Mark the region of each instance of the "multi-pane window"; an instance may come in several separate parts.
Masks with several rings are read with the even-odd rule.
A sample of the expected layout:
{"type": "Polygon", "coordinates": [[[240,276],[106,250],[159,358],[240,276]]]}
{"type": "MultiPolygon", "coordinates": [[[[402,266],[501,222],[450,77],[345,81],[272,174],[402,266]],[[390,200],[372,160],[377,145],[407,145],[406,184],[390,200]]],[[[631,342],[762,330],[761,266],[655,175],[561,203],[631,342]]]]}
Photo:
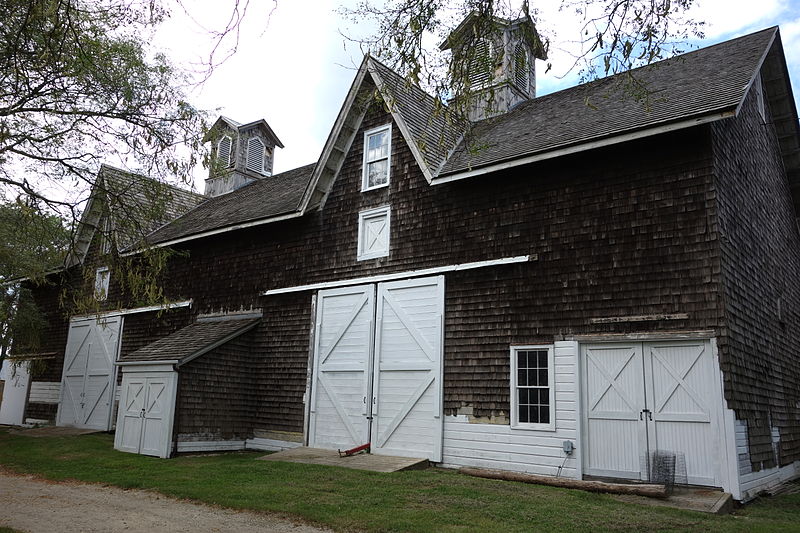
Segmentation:
{"type": "Polygon", "coordinates": [[[364,260],[387,256],[389,252],[390,224],[390,207],[384,206],[359,213],[359,227],[357,260],[364,260]]]}
{"type": "Polygon", "coordinates": [[[753,83],[754,88],[756,96],[757,103],[757,107],[760,115],[763,121],[766,122],[766,108],[763,89],[762,80],[760,73],[759,73],[753,83]]]}
{"type": "Polygon", "coordinates": [[[365,132],[364,143],[364,156],[362,186],[363,191],[388,185],[390,172],[391,144],[391,125],[388,125],[365,132]]]}
{"type": "Polygon", "coordinates": [[[523,427],[534,429],[555,429],[553,374],[553,346],[520,346],[511,348],[511,396],[512,426],[523,427]]]}
{"type": "Polygon", "coordinates": [[[99,301],[107,300],[110,278],[110,272],[107,266],[96,269],[95,286],[95,298],[99,301]]]}

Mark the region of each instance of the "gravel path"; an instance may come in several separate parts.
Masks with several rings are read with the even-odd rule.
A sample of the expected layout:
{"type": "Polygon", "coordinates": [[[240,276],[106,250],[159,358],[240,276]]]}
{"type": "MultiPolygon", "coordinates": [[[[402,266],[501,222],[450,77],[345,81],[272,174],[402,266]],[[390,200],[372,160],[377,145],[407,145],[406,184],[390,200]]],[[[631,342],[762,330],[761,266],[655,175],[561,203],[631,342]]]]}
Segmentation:
{"type": "Polygon", "coordinates": [[[178,500],[154,493],[138,490],[126,490],[114,487],[70,482],[51,482],[27,476],[19,476],[0,471],[0,525],[32,533],[43,532],[116,532],[139,533],[174,532],[249,532],[290,533],[317,533],[328,531],[266,514],[241,512],[178,500]]]}

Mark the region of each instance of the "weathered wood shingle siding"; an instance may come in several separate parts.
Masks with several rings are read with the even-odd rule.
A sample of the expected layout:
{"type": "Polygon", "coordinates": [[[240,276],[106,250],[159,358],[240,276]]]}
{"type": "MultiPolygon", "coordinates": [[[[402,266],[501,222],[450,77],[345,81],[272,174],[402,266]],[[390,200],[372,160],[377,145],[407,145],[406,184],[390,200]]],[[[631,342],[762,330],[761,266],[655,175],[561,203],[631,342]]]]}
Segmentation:
{"type": "Polygon", "coordinates": [[[263,326],[254,332],[253,349],[258,358],[258,364],[253,368],[258,374],[259,390],[256,422],[259,429],[293,432],[302,432],[304,416],[302,399],[306,389],[306,381],[309,352],[309,336],[311,325],[311,297],[308,292],[283,295],[263,299],[263,326]]]}
{"type": "Polygon", "coordinates": [[[254,420],[260,386],[255,371],[258,356],[254,354],[253,331],[232,340],[204,355],[180,367],[174,431],[178,441],[201,441],[244,440],[253,436],[254,420]]]}
{"type": "Polygon", "coordinates": [[[752,90],[739,116],[717,123],[712,127],[715,169],[715,188],[717,196],[725,319],[726,326],[719,340],[725,392],[728,407],[735,410],[737,418],[747,422],[750,458],[754,471],[800,460],[800,388],[800,244],[796,216],[780,154],[776,135],[768,117],[765,125],[758,111],[752,90]],[[777,458],[773,450],[771,428],[779,428],[780,442],[777,458]]]}
{"type": "Polygon", "coordinates": [[[309,342],[311,291],[282,296],[258,297],[261,290],[526,254],[537,256],[532,262],[446,275],[445,412],[453,415],[461,406],[471,406],[476,416],[508,415],[508,348],[513,343],[552,342],[554,338],[573,334],[716,328],[720,323],[720,305],[715,292],[719,286],[713,210],[711,145],[707,126],[560,159],[489,176],[431,187],[424,179],[395,125],[392,131],[392,177],[389,187],[360,193],[363,131],[390,122],[389,114],[373,108],[364,121],[322,211],[296,219],[187,243],[188,257],[176,259],[171,266],[168,285],[176,297],[193,297],[198,313],[264,307],[266,327],[258,336],[261,379],[285,388],[264,399],[258,423],[287,431],[302,431],[302,403],[309,342]],[[390,256],[378,259],[356,262],[358,211],[387,204],[391,206],[392,227],[390,256]],[[608,324],[590,324],[591,317],[686,313],[689,319],[608,324]]]}
{"type": "MultiPolygon", "coordinates": [[[[39,362],[33,367],[37,370],[31,375],[32,382],[60,382],[63,371],[64,357],[69,323],[66,315],[60,304],[60,299],[62,287],[71,283],[77,274],[73,271],[50,276],[46,282],[39,284],[29,284],[35,305],[44,319],[44,325],[40,333],[38,347],[12,346],[12,353],[25,353],[32,352],[42,354],[39,362]]],[[[29,399],[25,409],[24,418],[55,421],[58,405],[51,403],[38,403],[29,399]]]]}

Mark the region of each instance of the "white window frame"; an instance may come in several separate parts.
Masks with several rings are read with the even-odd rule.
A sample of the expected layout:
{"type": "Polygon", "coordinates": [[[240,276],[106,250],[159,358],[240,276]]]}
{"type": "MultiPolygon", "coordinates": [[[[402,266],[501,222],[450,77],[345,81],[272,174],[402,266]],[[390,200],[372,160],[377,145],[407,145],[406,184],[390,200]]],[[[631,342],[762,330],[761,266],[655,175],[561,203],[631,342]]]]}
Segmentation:
{"type": "Polygon", "coordinates": [[[756,77],[753,83],[756,95],[757,106],[758,110],[763,122],[766,122],[767,118],[766,113],[766,105],[764,92],[763,88],[762,79],[760,72],[759,72],[756,77]]]}
{"type": "Polygon", "coordinates": [[[230,149],[228,153],[228,158],[221,167],[228,168],[232,166],[232,162],[234,157],[234,147],[233,138],[228,135],[223,135],[217,143],[217,147],[216,158],[218,162],[222,163],[220,155],[220,147],[223,141],[226,139],[230,142],[230,149]]]}
{"type": "Polygon", "coordinates": [[[554,357],[554,345],[515,345],[510,347],[510,387],[511,425],[512,429],[534,430],[545,431],[555,431],[556,427],[555,380],[554,357]],[[517,385],[517,352],[529,350],[547,350],[548,354],[548,379],[550,422],[546,424],[542,423],[520,423],[518,415],[519,408],[518,404],[517,385]]]}
{"type": "Polygon", "coordinates": [[[247,140],[246,148],[245,167],[249,170],[260,174],[264,174],[266,172],[264,171],[266,160],[266,145],[260,138],[256,137],[252,137],[247,140]],[[261,164],[259,169],[254,169],[249,166],[251,151],[251,145],[256,143],[260,146],[261,154],[261,164]]]}
{"type": "Polygon", "coordinates": [[[94,289],[94,296],[97,301],[102,301],[107,300],[110,283],[110,272],[109,268],[104,266],[96,269],[94,289]]]}
{"type": "Polygon", "coordinates": [[[101,233],[101,254],[109,254],[112,250],[114,226],[111,208],[103,221],[101,233]]]}
{"type": "Polygon", "coordinates": [[[357,260],[359,261],[388,256],[390,248],[391,228],[391,213],[390,206],[386,205],[380,207],[359,212],[357,252],[357,260]],[[366,253],[363,248],[364,241],[365,221],[366,219],[375,217],[379,215],[385,215],[386,219],[386,227],[387,241],[385,250],[366,253]]]}
{"type": "Polygon", "coordinates": [[[368,130],[364,132],[362,166],[362,192],[373,190],[388,186],[390,182],[391,172],[392,144],[392,124],[391,123],[368,130]],[[388,141],[387,148],[387,171],[386,182],[382,184],[372,186],[368,186],[368,163],[380,160],[378,159],[368,160],[368,141],[370,136],[383,131],[387,131],[387,137],[388,141]]]}

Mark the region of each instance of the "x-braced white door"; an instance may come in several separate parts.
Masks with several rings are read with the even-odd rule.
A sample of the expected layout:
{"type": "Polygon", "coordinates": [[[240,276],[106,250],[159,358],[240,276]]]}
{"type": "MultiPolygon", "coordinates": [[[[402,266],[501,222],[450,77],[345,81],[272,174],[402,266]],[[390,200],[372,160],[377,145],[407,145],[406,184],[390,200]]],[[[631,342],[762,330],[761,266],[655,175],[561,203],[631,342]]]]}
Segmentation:
{"type": "Polygon", "coordinates": [[[317,304],[316,343],[314,358],[314,376],[311,392],[311,414],[309,428],[309,443],[311,447],[334,449],[349,449],[369,442],[369,428],[366,421],[369,411],[368,401],[371,401],[369,376],[373,350],[375,288],[372,284],[324,291],[320,291],[317,304]]]}
{"type": "Polygon", "coordinates": [[[442,421],[442,345],[444,294],[444,282],[442,276],[322,291],[318,295],[314,376],[312,383],[309,443],[312,447],[345,449],[371,441],[373,453],[426,458],[441,461],[442,421]]]}
{"type": "Polygon", "coordinates": [[[130,372],[123,375],[122,388],[115,440],[115,448],[124,451],[167,458],[171,452],[173,417],[175,398],[175,372],[136,373],[130,372]]]}
{"type": "Polygon", "coordinates": [[[716,365],[708,341],[687,341],[584,345],[582,349],[583,399],[585,422],[585,473],[592,475],[648,480],[651,456],[655,451],[676,453],[678,474],[684,469],[689,484],[721,486],[720,464],[722,451],[719,417],[721,401],[716,365]]]}
{"type": "Polygon", "coordinates": [[[121,316],[98,319],[94,318],[72,322],[70,326],[65,354],[60,400],[57,418],[57,425],[92,429],[109,430],[111,426],[111,412],[115,382],[114,362],[117,355],[121,323],[121,316]]]}

